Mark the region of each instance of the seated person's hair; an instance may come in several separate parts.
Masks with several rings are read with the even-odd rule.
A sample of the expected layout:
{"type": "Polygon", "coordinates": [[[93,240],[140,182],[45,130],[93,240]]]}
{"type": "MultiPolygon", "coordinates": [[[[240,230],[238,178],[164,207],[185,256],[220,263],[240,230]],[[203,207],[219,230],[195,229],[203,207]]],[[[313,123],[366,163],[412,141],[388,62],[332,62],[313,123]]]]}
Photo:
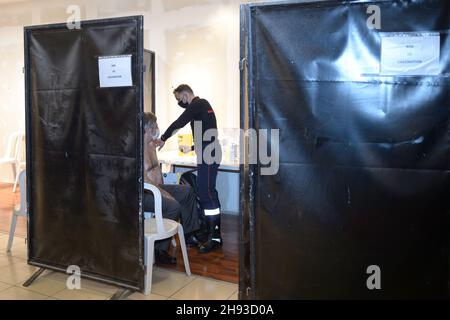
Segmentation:
{"type": "Polygon", "coordinates": [[[157,118],[154,114],[150,112],[146,112],[143,117],[144,123],[144,129],[147,130],[153,128],[155,128],[157,124],[157,118]]]}

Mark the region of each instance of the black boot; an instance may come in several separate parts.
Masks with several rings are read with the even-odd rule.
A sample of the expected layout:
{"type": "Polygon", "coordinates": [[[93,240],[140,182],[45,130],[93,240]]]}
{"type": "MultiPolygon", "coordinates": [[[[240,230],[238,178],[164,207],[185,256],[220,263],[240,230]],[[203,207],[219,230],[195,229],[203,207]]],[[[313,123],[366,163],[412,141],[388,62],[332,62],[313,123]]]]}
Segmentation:
{"type": "Polygon", "coordinates": [[[216,215],[214,216],[207,216],[208,228],[208,238],[206,242],[199,246],[199,253],[208,253],[223,246],[223,241],[221,236],[220,225],[220,215],[216,215]]]}
{"type": "Polygon", "coordinates": [[[200,227],[199,229],[195,234],[196,238],[198,239],[200,243],[203,243],[208,241],[209,229],[207,220],[205,216],[203,216],[200,220],[199,225],[200,223],[200,227]]]}

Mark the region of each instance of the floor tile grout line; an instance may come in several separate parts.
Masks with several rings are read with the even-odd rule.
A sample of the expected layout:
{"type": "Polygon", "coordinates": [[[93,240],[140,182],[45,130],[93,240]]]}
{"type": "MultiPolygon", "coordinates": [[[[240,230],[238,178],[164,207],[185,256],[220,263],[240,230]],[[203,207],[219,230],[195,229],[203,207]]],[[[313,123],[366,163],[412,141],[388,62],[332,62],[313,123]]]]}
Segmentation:
{"type": "Polygon", "coordinates": [[[197,277],[202,279],[210,281],[219,283],[220,284],[227,285],[231,285],[239,287],[238,286],[238,284],[226,281],[216,279],[204,276],[198,275],[197,277]]]}
{"type": "MultiPolygon", "coordinates": [[[[140,299],[130,299],[131,296],[135,294],[140,294],[144,296],[145,298],[146,296],[141,292],[137,291],[135,292],[131,295],[129,297],[128,296],[126,300],[131,300],[136,301],[140,299]]],[[[150,295],[155,295],[163,298],[165,299],[163,300],[167,300],[170,298],[160,294],[154,293],[150,293],[150,295]]],[[[159,301],[162,301],[163,299],[159,299],[159,301]]],[[[142,299],[145,300],[147,299],[142,299]]]]}
{"type": "Polygon", "coordinates": [[[104,296],[108,297],[113,295],[115,294],[112,294],[100,291],[96,289],[87,288],[82,286],[80,290],[76,289],[71,290],[68,288],[67,287],[57,293],[67,290],[70,291],[80,291],[85,290],[89,293],[95,294],[100,296],[104,296]]]}
{"type": "MultiPolygon", "coordinates": [[[[168,297],[165,295],[157,293],[151,292],[150,295],[153,295],[151,294],[159,296],[163,298],[165,298],[165,300],[167,300],[171,297],[168,297]]],[[[145,294],[141,292],[135,292],[141,294],[145,296],[145,294]]]]}
{"type": "MultiPolygon", "coordinates": [[[[19,263],[23,263],[23,261],[11,261],[13,262],[9,262],[7,265],[1,266],[0,267],[1,268],[11,266],[11,265],[19,263]]],[[[15,257],[11,257],[11,260],[23,260],[15,257]]]]}
{"type": "Polygon", "coordinates": [[[231,297],[237,293],[238,293],[238,289],[230,295],[226,300],[230,300],[231,297]]]}
{"type": "MultiPolygon", "coordinates": [[[[84,286],[83,288],[83,283],[82,285],[84,279],[82,277],[81,282],[81,290],[87,290],[92,292],[93,293],[104,296],[107,295],[111,296],[115,294],[113,292],[112,294],[108,292],[102,291],[98,289],[88,287],[84,286]]],[[[65,274],[61,272],[52,271],[49,273],[44,275],[43,278],[44,278],[55,281],[61,283],[66,283],[66,281],[60,279],[56,279],[50,278],[47,276],[54,274],[65,274]]],[[[60,293],[60,292],[65,290],[69,288],[66,287],[65,288],[61,290],[54,294],[60,293]]],[[[97,283],[103,284],[105,284],[101,282],[100,282],[97,283]]],[[[90,280],[90,281],[94,281],[96,283],[94,280],[90,280]]]]}
{"type": "MultiPolygon", "coordinates": [[[[196,280],[200,279],[206,281],[217,282],[215,283],[219,282],[218,280],[206,278],[204,276],[202,279],[198,277],[194,280],[196,280]]],[[[174,295],[183,289],[187,286],[194,282],[195,281],[191,281],[191,282],[187,284],[187,285],[180,289],[171,296],[168,298],[173,298],[174,295]]],[[[237,292],[238,288],[228,297],[228,298],[232,296],[233,294],[237,292]]],[[[225,284],[228,284],[226,281],[225,284]]]]}
{"type": "MultiPolygon", "coordinates": [[[[12,287],[22,288],[23,289],[32,292],[47,296],[47,297],[51,297],[56,298],[55,295],[69,288],[65,287],[63,289],[59,290],[51,295],[50,295],[25,288],[22,286],[22,282],[18,283],[13,285],[5,283],[6,284],[11,286],[12,287]]],[[[98,296],[106,297],[107,298],[112,296],[112,294],[111,294],[94,289],[88,288],[83,288],[86,290],[90,293],[94,294],[98,296]]],[[[64,281],[61,281],[49,278],[41,277],[44,279],[54,281],[60,283],[64,283],[64,281]]]]}
{"type": "MultiPolygon", "coordinates": [[[[113,296],[111,295],[107,295],[103,293],[89,289],[85,289],[84,290],[88,290],[87,294],[89,294],[90,293],[101,297],[105,299],[100,299],[102,300],[106,300],[113,296]]],[[[55,296],[56,295],[66,290],[70,292],[71,291],[78,291],[77,289],[71,290],[67,288],[65,288],[62,290],[49,297],[55,298],[59,300],[66,300],[64,299],[60,299],[55,296]]],[[[82,292],[80,293],[85,294],[85,292],[82,292]]]]}
{"type": "MultiPolygon", "coordinates": [[[[65,290],[66,289],[68,288],[66,287],[56,292],[49,297],[57,298],[55,296],[55,295],[65,290]]],[[[55,281],[57,280],[52,280],[54,281],[55,281]]],[[[51,280],[53,279],[49,279],[51,280]]]]}
{"type": "Polygon", "coordinates": [[[182,287],[174,292],[173,294],[168,297],[168,299],[171,298],[173,298],[173,296],[186,287],[192,283],[199,278],[196,277],[198,276],[194,276],[192,275],[188,277],[192,277],[193,279],[187,283],[182,287]]]}
{"type": "MultiPolygon", "coordinates": [[[[4,293],[4,291],[9,290],[15,288],[23,290],[28,292],[34,294],[40,295],[45,297],[46,299],[50,297],[50,296],[47,295],[42,293],[30,290],[22,287],[18,287],[17,285],[11,285],[10,287],[4,290],[0,290],[0,294],[4,293]]],[[[41,300],[40,298],[39,300],[41,300]]],[[[43,298],[42,300],[44,300],[43,298]]]]}
{"type": "Polygon", "coordinates": [[[5,290],[12,288],[10,287],[14,287],[12,285],[5,283],[2,282],[1,284],[4,284],[8,286],[2,289],[0,289],[0,295],[3,291],[7,291],[5,290]]]}
{"type": "Polygon", "coordinates": [[[34,293],[45,296],[46,298],[50,297],[52,297],[44,293],[32,290],[26,287],[23,287],[22,284],[16,284],[18,285],[14,285],[13,287],[21,289],[29,292],[34,293]]]}

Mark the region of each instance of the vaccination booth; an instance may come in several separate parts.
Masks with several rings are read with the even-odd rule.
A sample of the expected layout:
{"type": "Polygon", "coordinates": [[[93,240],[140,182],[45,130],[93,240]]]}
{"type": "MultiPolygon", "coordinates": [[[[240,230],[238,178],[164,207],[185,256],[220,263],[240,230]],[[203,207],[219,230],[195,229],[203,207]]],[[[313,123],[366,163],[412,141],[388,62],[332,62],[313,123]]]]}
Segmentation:
{"type": "MultiPolygon", "coordinates": [[[[450,3],[438,0],[399,1],[301,1],[245,5],[241,6],[241,130],[279,130],[279,141],[257,141],[267,144],[272,151],[279,148],[279,171],[271,175],[261,174],[264,164],[250,162],[250,140],[243,140],[240,169],[239,262],[239,299],[372,299],[449,298],[450,138],[450,39],[450,3]]],[[[145,291],[143,187],[143,111],[155,111],[154,53],[143,49],[143,17],[132,17],[83,21],[79,28],[62,24],[27,27],[24,33],[25,57],[28,236],[28,264],[41,268],[31,281],[46,269],[63,272],[75,266],[79,268],[82,276],[134,291],[145,291]]]]}
{"type": "Polygon", "coordinates": [[[351,298],[372,299],[449,298],[449,273],[450,151],[449,147],[450,109],[450,2],[436,0],[418,1],[307,1],[246,5],[241,8],[241,123],[242,129],[280,129],[280,168],[278,174],[266,176],[260,174],[261,164],[248,164],[248,152],[241,172],[241,210],[242,218],[240,276],[240,297],[250,299],[344,299],[351,298]]]}

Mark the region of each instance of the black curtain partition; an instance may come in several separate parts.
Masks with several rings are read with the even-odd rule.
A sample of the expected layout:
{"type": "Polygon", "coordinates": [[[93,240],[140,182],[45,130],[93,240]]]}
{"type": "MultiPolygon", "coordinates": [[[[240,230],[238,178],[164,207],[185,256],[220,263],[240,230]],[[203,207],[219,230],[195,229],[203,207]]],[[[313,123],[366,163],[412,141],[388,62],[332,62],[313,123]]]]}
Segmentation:
{"type": "MultiPolygon", "coordinates": [[[[437,0],[394,1],[300,1],[293,3],[244,5],[241,10],[242,27],[241,40],[241,111],[243,128],[280,129],[280,170],[276,176],[259,175],[260,166],[247,164],[242,167],[241,186],[242,227],[240,297],[245,298],[270,299],[362,298],[366,299],[449,298],[450,128],[450,2],[437,0]],[[437,73],[433,73],[431,64],[417,74],[388,73],[388,56],[381,57],[383,36],[411,36],[415,32],[418,37],[439,36],[438,47],[428,46],[412,56],[440,55],[437,73]],[[367,272],[369,266],[379,266],[381,273],[381,290],[368,290],[367,281],[374,271],[367,272]],[[376,5],[380,8],[381,29],[368,28],[368,5],[376,5]]],[[[393,62],[409,63],[407,59],[393,62]]]]}
{"type": "Polygon", "coordinates": [[[143,108],[143,17],[131,17],[81,22],[81,29],[68,29],[66,24],[62,24],[28,27],[24,30],[25,44],[27,151],[27,182],[29,218],[28,244],[29,264],[61,271],[72,265],[80,267],[82,275],[137,290],[143,290],[144,274],[143,252],[142,177],[142,126],[141,119],[143,108]],[[131,55],[131,70],[129,65],[128,71],[131,75],[131,83],[115,87],[100,85],[99,58],[131,55]]]}

